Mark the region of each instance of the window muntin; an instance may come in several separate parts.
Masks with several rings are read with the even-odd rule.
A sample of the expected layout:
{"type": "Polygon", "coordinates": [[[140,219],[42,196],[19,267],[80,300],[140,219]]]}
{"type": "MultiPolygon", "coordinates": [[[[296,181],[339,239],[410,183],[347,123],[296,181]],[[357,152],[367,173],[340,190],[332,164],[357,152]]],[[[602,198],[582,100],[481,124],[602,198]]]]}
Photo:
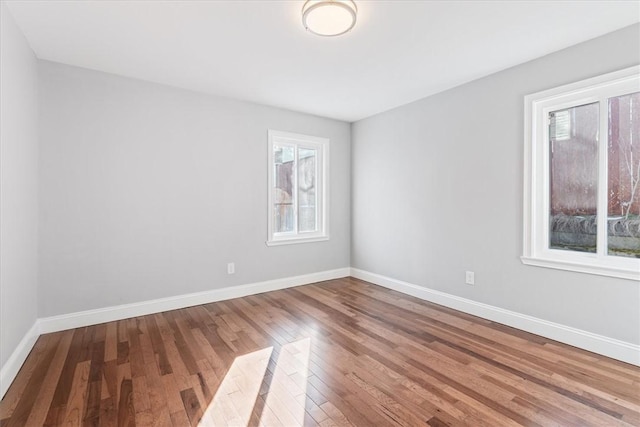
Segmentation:
{"type": "Polygon", "coordinates": [[[268,245],[324,240],[328,240],[328,223],[326,214],[327,204],[327,168],[329,139],[269,130],[269,228],[268,245]]]}
{"type": "Polygon", "coordinates": [[[640,145],[637,94],[640,90],[640,66],[565,86],[530,95],[525,98],[525,153],[524,246],[522,260],[525,264],[640,280],[640,229],[635,233],[640,224],[634,223],[639,188],[633,195],[634,174],[624,179],[613,176],[615,165],[636,171],[640,166],[640,155],[636,154],[640,145]],[[621,205],[630,207],[630,214],[623,219],[621,213],[613,214],[616,208],[620,212],[621,205]],[[625,152],[627,160],[634,159],[631,168],[626,167],[625,152]]]}

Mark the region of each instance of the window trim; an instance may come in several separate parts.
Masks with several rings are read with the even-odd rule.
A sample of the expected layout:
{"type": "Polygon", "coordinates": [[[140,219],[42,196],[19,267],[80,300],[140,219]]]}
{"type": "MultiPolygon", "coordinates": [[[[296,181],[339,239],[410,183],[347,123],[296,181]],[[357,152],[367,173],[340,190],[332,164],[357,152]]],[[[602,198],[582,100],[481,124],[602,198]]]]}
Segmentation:
{"type": "Polygon", "coordinates": [[[329,154],[330,140],[326,138],[268,129],[268,136],[268,227],[267,246],[272,246],[325,241],[329,240],[329,154]],[[274,180],[273,166],[274,162],[274,145],[294,145],[298,147],[316,149],[318,154],[316,183],[317,187],[317,217],[318,231],[311,232],[279,233],[275,233],[274,228],[273,196],[274,180]]]}
{"type": "MultiPolygon", "coordinates": [[[[548,136],[546,120],[548,112],[596,101],[601,101],[620,94],[640,91],[640,65],[625,69],[525,96],[524,103],[524,139],[525,143],[524,154],[523,241],[523,254],[521,258],[523,264],[640,281],[640,259],[608,256],[604,252],[604,245],[600,244],[596,254],[548,248],[549,177],[548,136]]],[[[600,114],[599,132],[600,136],[598,168],[598,207],[607,206],[606,184],[608,180],[607,173],[607,156],[608,114],[600,114]]],[[[598,215],[597,240],[603,242],[607,235],[607,215],[598,215]]]]}

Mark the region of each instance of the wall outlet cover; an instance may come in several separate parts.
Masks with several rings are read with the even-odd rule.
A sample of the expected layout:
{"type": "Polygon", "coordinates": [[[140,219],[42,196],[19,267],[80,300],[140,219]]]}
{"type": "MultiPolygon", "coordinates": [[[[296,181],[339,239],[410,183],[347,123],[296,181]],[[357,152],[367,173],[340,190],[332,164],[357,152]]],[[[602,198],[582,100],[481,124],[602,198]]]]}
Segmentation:
{"type": "Polygon", "coordinates": [[[474,285],[475,281],[475,276],[474,272],[470,271],[466,271],[465,282],[466,284],[470,285],[474,285]]]}

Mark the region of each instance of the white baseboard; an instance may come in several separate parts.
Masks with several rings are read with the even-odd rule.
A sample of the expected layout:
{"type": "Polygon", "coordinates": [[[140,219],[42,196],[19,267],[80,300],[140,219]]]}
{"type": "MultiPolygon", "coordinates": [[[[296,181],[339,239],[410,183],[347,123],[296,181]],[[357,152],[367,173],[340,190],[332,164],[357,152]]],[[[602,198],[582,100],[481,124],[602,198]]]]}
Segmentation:
{"type": "Polygon", "coordinates": [[[27,332],[16,348],[5,363],[0,370],[0,399],[3,398],[9,387],[13,381],[36,342],[40,334],[38,320],[36,320],[32,326],[27,332]]]}
{"type": "Polygon", "coordinates": [[[355,268],[351,268],[351,276],[363,280],[431,302],[512,327],[542,336],[634,365],[640,366],[640,346],[575,328],[526,315],[453,295],[355,268]]]}
{"type": "Polygon", "coordinates": [[[346,277],[350,275],[350,268],[338,269],[248,284],[228,287],[207,291],[176,296],[85,311],[43,318],[39,319],[40,333],[47,333],[92,325],[139,316],[231,299],[251,295],[328,280],[346,277]]]}
{"type": "Polygon", "coordinates": [[[48,333],[92,325],[171,310],[177,309],[277,290],[350,276],[350,267],[338,269],[236,286],[140,302],[37,319],[34,324],[2,367],[0,371],[0,398],[2,398],[17,374],[40,334],[48,333]]]}
{"type": "Polygon", "coordinates": [[[251,295],[344,277],[351,276],[428,301],[565,343],[635,365],[640,366],[640,346],[559,324],[463,298],[354,268],[344,268],[333,270],[201,292],[68,314],[37,319],[0,370],[0,399],[5,394],[30,352],[40,334],[53,332],[150,314],[251,295]]]}

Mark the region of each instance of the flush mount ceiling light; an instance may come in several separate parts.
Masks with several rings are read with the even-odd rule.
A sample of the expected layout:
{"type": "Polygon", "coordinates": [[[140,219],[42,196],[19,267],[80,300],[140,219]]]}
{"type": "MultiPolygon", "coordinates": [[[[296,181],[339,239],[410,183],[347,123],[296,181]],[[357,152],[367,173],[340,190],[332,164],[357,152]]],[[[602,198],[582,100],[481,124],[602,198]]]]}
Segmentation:
{"type": "Polygon", "coordinates": [[[337,36],[345,33],[351,30],[354,26],[356,22],[357,8],[353,0],[307,0],[303,6],[302,11],[302,19],[304,27],[309,31],[317,35],[324,36],[337,36]]]}

